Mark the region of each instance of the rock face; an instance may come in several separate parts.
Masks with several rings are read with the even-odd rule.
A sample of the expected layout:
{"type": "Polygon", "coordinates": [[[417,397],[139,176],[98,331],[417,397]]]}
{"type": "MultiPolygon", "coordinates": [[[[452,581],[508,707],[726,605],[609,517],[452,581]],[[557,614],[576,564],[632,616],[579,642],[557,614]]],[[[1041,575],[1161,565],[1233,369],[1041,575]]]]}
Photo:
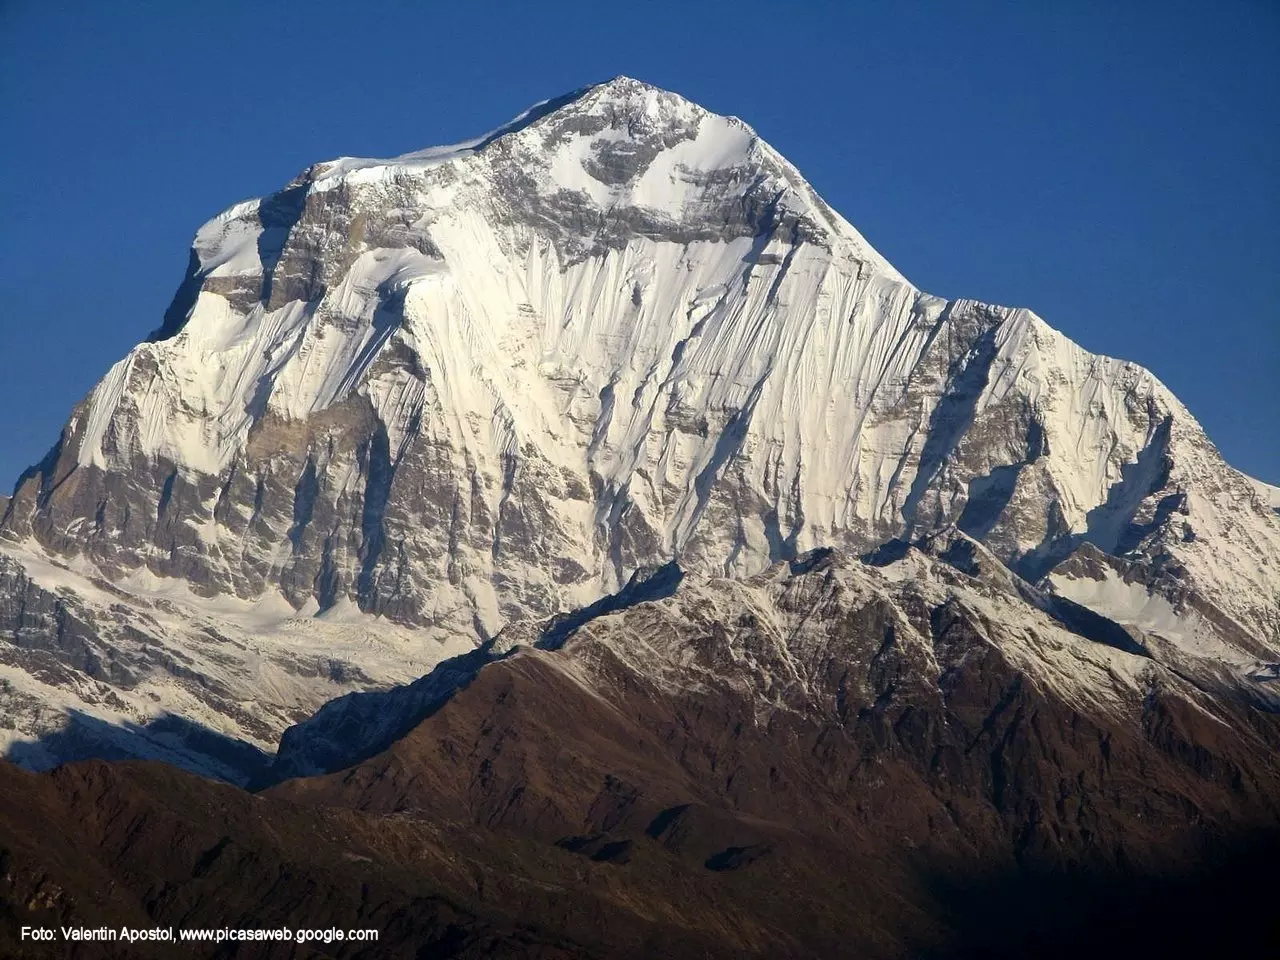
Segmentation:
{"type": "Polygon", "coordinates": [[[540,105],[488,137],[387,160],[342,159],[313,166],[277,194],[233,206],[197,232],[187,277],[155,334],[120,361],[74,411],[56,447],[20,480],[0,522],[7,556],[46,591],[74,593],[91,624],[109,621],[112,603],[127,611],[176,602],[173,627],[139,637],[104,626],[83,646],[53,621],[17,640],[5,677],[25,697],[50,695],[33,651],[106,688],[78,698],[97,717],[106,692],[121,699],[112,721],[144,722],[160,708],[128,684],[152,677],[185,704],[216,701],[199,722],[260,749],[330,696],[421,675],[441,658],[616,593],[639,572],[673,561],[697,577],[747,578],[820,547],[856,554],[947,537],[1039,589],[1060,624],[1099,616],[1117,631],[1138,630],[1151,657],[1212,687],[1268,702],[1280,655],[1280,524],[1269,490],[1226,466],[1188,411],[1145,369],[1085,352],[1028,311],[928,296],[909,284],[750,127],[634,80],[619,78],[540,105]],[[345,645],[335,673],[309,664],[279,679],[301,635],[320,658],[325,640],[345,645]],[[353,639],[363,617],[394,633],[394,643],[353,639]]]}

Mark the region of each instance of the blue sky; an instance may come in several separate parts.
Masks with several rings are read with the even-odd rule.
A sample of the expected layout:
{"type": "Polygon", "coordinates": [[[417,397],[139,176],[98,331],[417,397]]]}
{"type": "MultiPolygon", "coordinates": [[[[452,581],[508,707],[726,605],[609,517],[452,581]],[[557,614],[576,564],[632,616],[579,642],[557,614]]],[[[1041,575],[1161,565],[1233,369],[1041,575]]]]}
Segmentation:
{"type": "Polygon", "coordinates": [[[340,155],[389,155],[466,138],[497,125],[535,101],[622,73],[675,90],[719,112],[742,116],[801,169],[819,191],[913,282],[931,292],[1028,307],[1090,349],[1138,361],[1156,372],[1198,416],[1231,463],[1280,484],[1280,7],[1271,0],[1093,3],[574,2],[525,4],[89,2],[0,0],[0,363],[0,485],[44,453],[74,405],[115,360],[156,325],[182,276],[191,237],[201,222],[239,199],[274,190],[310,163],[340,155]]]}

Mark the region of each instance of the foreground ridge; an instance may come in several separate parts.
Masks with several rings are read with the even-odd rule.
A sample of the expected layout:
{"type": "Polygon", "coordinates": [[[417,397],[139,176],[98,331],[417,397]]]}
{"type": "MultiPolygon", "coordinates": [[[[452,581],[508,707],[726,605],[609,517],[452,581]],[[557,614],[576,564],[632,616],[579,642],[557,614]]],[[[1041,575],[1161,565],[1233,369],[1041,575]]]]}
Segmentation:
{"type": "MultiPolygon", "coordinates": [[[[827,957],[1124,957],[1141,949],[1262,954],[1279,931],[1265,881],[1280,845],[1280,720],[1275,712],[1206,691],[1150,657],[1138,635],[1071,633],[1054,616],[1054,598],[1017,579],[974,541],[954,534],[861,560],[822,549],[745,579],[703,578],[668,565],[638,578],[592,613],[527,626],[441,666],[409,687],[340,699],[284,737],[271,788],[254,795],[158,764],[86,762],[36,777],[0,760],[0,899],[31,923],[375,929],[376,944],[343,945],[337,954],[373,957],[827,957]]],[[[262,944],[255,957],[297,956],[288,944],[262,944]]],[[[0,946],[19,943],[15,926],[0,923],[0,946]]],[[[78,956],[115,956],[89,946],[78,956]]]]}

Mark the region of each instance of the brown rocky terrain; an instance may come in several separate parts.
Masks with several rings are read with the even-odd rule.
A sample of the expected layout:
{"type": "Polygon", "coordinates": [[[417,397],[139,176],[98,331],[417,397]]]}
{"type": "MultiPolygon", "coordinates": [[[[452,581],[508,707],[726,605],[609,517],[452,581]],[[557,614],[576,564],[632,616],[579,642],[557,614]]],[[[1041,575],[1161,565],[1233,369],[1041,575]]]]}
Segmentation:
{"type": "Polygon", "coordinates": [[[90,762],[39,775],[0,767],[0,838],[5,956],[132,956],[97,945],[41,951],[14,939],[21,923],[204,926],[377,927],[379,944],[225,949],[218,956],[521,957],[940,957],[1129,955],[1133,949],[1248,950],[1280,932],[1266,879],[1280,825],[1280,718],[1255,704],[1212,698],[1147,658],[1062,629],[1027,603],[1025,627],[1084,672],[1099,664],[1116,675],[1108,709],[1085,709],[1050,672],[1027,668],[998,613],[999,580],[957,572],[942,603],[923,581],[886,576],[909,563],[939,579],[947,565],[914,551],[883,569],[826,553],[745,582],[692,580],[578,622],[560,622],[464,671],[435,700],[417,700],[411,729],[362,761],[325,775],[288,779],[255,795],[158,764],[90,762]],[[650,651],[642,666],[632,659],[641,637],[650,651]],[[793,681],[777,660],[783,636],[793,681]]]}

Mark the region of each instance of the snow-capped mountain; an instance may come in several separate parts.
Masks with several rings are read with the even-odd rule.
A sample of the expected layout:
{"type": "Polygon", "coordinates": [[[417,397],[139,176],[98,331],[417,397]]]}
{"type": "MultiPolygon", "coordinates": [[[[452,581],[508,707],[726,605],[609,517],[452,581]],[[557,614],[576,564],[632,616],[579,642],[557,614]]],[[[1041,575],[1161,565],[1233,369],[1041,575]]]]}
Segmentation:
{"type": "MultiPolygon", "coordinates": [[[[822,546],[853,555],[945,535],[977,543],[1022,581],[1156,638],[1153,656],[1214,684],[1267,700],[1280,646],[1280,525],[1270,489],[1228,467],[1186,408],[1146,369],[1086,352],[1029,311],[929,296],[908,283],[749,126],[637,81],[622,77],[537,106],[484,138],[387,160],[343,159],[313,166],[277,193],[233,206],[197,231],[187,276],[158,330],[115,365],[73,413],[56,447],[20,480],[0,526],[12,564],[62,602],[92,605],[84,646],[98,662],[130,661],[133,687],[52,653],[89,693],[74,693],[93,715],[142,722],[164,703],[228,735],[267,748],[290,721],[345,690],[406,680],[447,654],[618,591],[638,572],[673,560],[697,575],[744,578],[822,546]],[[304,631],[342,638],[344,669],[280,683],[274,672],[304,631]],[[151,677],[168,691],[200,686],[193,676],[224,685],[227,704],[192,714],[186,694],[141,695],[151,677]],[[406,638],[362,654],[360,636],[376,615],[406,638]],[[141,628],[117,610],[169,602],[172,622],[141,628]],[[238,624],[223,643],[192,642],[220,616],[238,624]]],[[[70,687],[33,667],[30,638],[6,658],[6,682],[29,698],[70,687]]]]}

